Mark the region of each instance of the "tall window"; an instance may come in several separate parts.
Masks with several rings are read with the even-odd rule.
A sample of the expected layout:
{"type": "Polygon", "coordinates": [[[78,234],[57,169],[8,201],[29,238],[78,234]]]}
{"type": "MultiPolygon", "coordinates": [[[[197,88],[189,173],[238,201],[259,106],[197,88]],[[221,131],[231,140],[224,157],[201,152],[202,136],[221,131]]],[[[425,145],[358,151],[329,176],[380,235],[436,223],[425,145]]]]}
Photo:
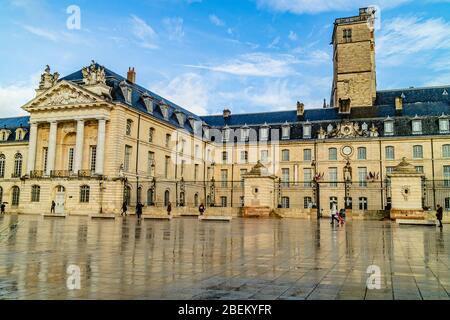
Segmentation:
{"type": "Polygon", "coordinates": [[[305,168],[304,171],[304,186],[307,187],[311,187],[312,181],[312,169],[308,168],[305,168]]]}
{"type": "Polygon", "coordinates": [[[365,147],[361,147],[359,148],[358,149],[358,160],[366,160],[367,158],[367,149],[365,147]]]}
{"type": "Polygon", "coordinates": [[[387,146],[385,149],[385,156],[386,160],[395,160],[395,150],[393,146],[387,146]]]}
{"type": "Polygon", "coordinates": [[[289,150],[282,150],[282,161],[290,161],[290,154],[289,150]]]}
{"type": "Polygon", "coordinates": [[[222,196],[220,197],[221,201],[221,207],[227,207],[227,198],[226,196],[222,196]]]}
{"type": "Polygon", "coordinates": [[[154,191],[151,187],[149,190],[148,188],[147,195],[147,205],[149,206],[153,206],[154,204],[154,191]]]}
{"type": "Polygon", "coordinates": [[[267,163],[268,161],[268,150],[261,150],[261,162],[263,163],[267,163]]]}
{"type": "Polygon", "coordinates": [[[148,153],[148,172],[149,176],[154,177],[155,171],[155,153],[150,151],[148,153]]]}
{"type": "Polygon", "coordinates": [[[450,187],[450,166],[444,166],[443,168],[444,182],[444,186],[446,187],[450,187]]]}
{"type": "Polygon", "coordinates": [[[290,126],[286,125],[285,124],[282,128],[282,139],[285,140],[289,139],[290,137],[290,126]]]}
{"type": "Polygon", "coordinates": [[[445,158],[450,158],[450,144],[446,144],[448,145],[443,145],[442,150],[442,156],[445,158]]]}
{"type": "Polygon", "coordinates": [[[313,205],[312,198],[310,197],[304,197],[304,208],[307,209],[312,208],[312,203],[313,205]]]}
{"type": "Polygon", "coordinates": [[[268,128],[261,128],[260,131],[260,140],[262,141],[266,141],[268,140],[268,136],[269,130],[268,128]]]}
{"type": "Polygon", "coordinates": [[[186,161],[184,160],[182,160],[181,163],[180,170],[181,172],[180,173],[182,179],[184,177],[185,165],[186,161]]]}
{"type": "Polygon", "coordinates": [[[449,120],[447,119],[440,119],[439,122],[439,129],[441,134],[449,133],[450,131],[449,124],[449,120]]]}
{"type": "Polygon", "coordinates": [[[129,186],[125,186],[124,191],[123,198],[124,202],[125,202],[129,205],[131,202],[131,187],[129,186]]]}
{"type": "Polygon", "coordinates": [[[367,187],[367,168],[365,167],[360,167],[359,169],[358,167],[358,171],[359,185],[361,187],[367,187]]]}
{"type": "Polygon", "coordinates": [[[412,133],[415,134],[421,134],[422,132],[422,121],[420,120],[413,120],[412,123],[412,133]]]}
{"type": "Polygon", "coordinates": [[[68,153],[68,170],[69,172],[73,172],[74,156],[74,148],[69,148],[68,153]]]}
{"type": "Polygon", "coordinates": [[[197,158],[197,160],[200,156],[200,149],[199,145],[195,145],[194,154],[195,158],[197,158]]]}
{"type": "Polygon", "coordinates": [[[306,161],[311,161],[312,159],[312,150],[310,149],[304,149],[303,152],[303,160],[306,161]]]}
{"type": "Polygon", "coordinates": [[[331,167],[333,168],[329,168],[329,175],[330,187],[337,187],[338,171],[339,170],[335,167],[331,167]]]}
{"type": "Polygon", "coordinates": [[[36,185],[33,185],[31,189],[31,202],[39,202],[40,200],[40,186],[36,185]]]}
{"type": "Polygon", "coordinates": [[[155,130],[154,128],[150,128],[149,131],[149,143],[153,143],[155,130]]]}
{"type": "Polygon", "coordinates": [[[14,173],[14,177],[21,177],[22,173],[22,166],[23,158],[21,154],[19,153],[18,152],[15,156],[14,173]]]}
{"type": "Polygon", "coordinates": [[[242,142],[246,142],[249,141],[249,128],[244,128],[242,129],[241,130],[241,140],[242,142]]]}
{"type": "Polygon", "coordinates": [[[244,187],[244,175],[247,174],[248,170],[246,169],[240,169],[241,185],[241,187],[244,187]]]}
{"type": "Polygon", "coordinates": [[[336,159],[337,161],[337,149],[335,148],[329,148],[329,160],[335,161],[336,159]]]}
{"type": "Polygon", "coordinates": [[[132,147],[127,145],[125,147],[124,165],[124,171],[128,172],[129,170],[130,172],[131,166],[130,168],[131,161],[132,147]]]}
{"type": "Polygon", "coordinates": [[[368,210],[368,198],[364,197],[360,197],[359,200],[359,210],[368,210]]]}
{"type": "Polygon", "coordinates": [[[240,153],[240,157],[241,163],[248,163],[248,151],[241,151],[240,153]]]}
{"type": "Polygon", "coordinates": [[[384,132],[385,136],[390,136],[394,135],[394,122],[392,120],[388,120],[384,122],[384,132]]]}
{"type": "Polygon", "coordinates": [[[450,211],[450,197],[446,197],[448,198],[445,198],[445,209],[446,211],[450,211]]]}
{"type": "Polygon", "coordinates": [[[84,185],[80,187],[80,202],[83,203],[89,203],[90,191],[90,187],[86,185],[84,185]]]}
{"type": "Polygon", "coordinates": [[[12,205],[13,207],[17,207],[19,205],[20,195],[20,191],[19,187],[15,186],[13,186],[12,189],[12,205]]]}
{"type": "Polygon", "coordinates": [[[95,173],[96,167],[97,146],[90,146],[90,171],[95,173]]]}
{"type": "Polygon", "coordinates": [[[289,197],[282,197],[281,202],[282,208],[290,208],[290,201],[289,197]]]}
{"type": "Polygon", "coordinates": [[[283,168],[282,171],[282,182],[283,186],[287,187],[289,186],[290,178],[290,172],[289,168],[283,168]]]}
{"type": "Polygon", "coordinates": [[[221,186],[223,187],[227,187],[228,177],[228,170],[226,169],[222,169],[221,172],[221,186]]]}
{"type": "Polygon", "coordinates": [[[166,156],[165,159],[164,176],[166,179],[169,178],[169,173],[170,161],[170,157],[168,156],[166,156]]]}
{"type": "Polygon", "coordinates": [[[5,172],[5,167],[6,159],[5,155],[1,154],[0,157],[0,178],[4,178],[5,172]]]}
{"type": "Polygon", "coordinates": [[[343,36],[344,42],[348,43],[351,42],[352,42],[352,29],[344,29],[343,32],[343,36]]]}
{"type": "Polygon", "coordinates": [[[133,121],[130,119],[127,120],[126,129],[126,134],[127,136],[131,136],[132,131],[132,127],[133,121]]]}
{"type": "Polygon", "coordinates": [[[199,196],[197,192],[194,196],[194,206],[197,207],[199,206],[199,196]]]}
{"type": "Polygon", "coordinates": [[[48,155],[48,148],[46,147],[44,147],[43,150],[42,162],[43,166],[42,164],[42,168],[45,174],[46,170],[47,171],[48,155]]]}
{"type": "Polygon", "coordinates": [[[171,135],[170,134],[166,134],[165,147],[167,148],[171,147],[170,146],[171,135]]]}
{"type": "Polygon", "coordinates": [[[423,157],[423,147],[420,145],[417,145],[413,146],[413,158],[416,159],[422,159],[423,157]]]}
{"type": "Polygon", "coordinates": [[[199,164],[195,164],[194,167],[194,181],[197,181],[198,180],[199,172],[199,164]]]}

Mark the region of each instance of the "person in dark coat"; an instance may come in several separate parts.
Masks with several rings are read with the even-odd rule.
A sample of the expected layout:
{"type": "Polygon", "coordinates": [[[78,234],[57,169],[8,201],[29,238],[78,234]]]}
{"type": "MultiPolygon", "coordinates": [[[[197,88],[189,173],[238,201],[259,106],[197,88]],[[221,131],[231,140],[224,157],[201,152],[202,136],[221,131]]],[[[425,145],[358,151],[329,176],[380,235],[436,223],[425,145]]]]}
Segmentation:
{"type": "Polygon", "coordinates": [[[126,217],[127,215],[127,203],[128,202],[124,201],[122,207],[122,211],[121,216],[125,215],[126,217]]]}
{"type": "Polygon", "coordinates": [[[437,211],[436,215],[437,219],[439,222],[439,227],[441,228],[443,227],[442,223],[443,215],[443,209],[441,205],[437,205],[437,211]]]}
{"type": "Polygon", "coordinates": [[[170,202],[169,201],[167,208],[167,212],[169,216],[171,215],[172,207],[170,202]]]}
{"type": "Polygon", "coordinates": [[[142,208],[144,207],[142,203],[140,202],[138,202],[136,206],[136,214],[138,219],[140,220],[141,218],[142,212],[142,208]]]}
{"type": "Polygon", "coordinates": [[[201,216],[204,214],[205,210],[205,207],[202,202],[199,207],[199,211],[201,216]]]}
{"type": "Polygon", "coordinates": [[[5,203],[2,203],[0,207],[0,210],[1,214],[5,214],[5,207],[6,207],[5,203]]]}
{"type": "Polygon", "coordinates": [[[51,214],[55,214],[55,209],[56,205],[55,201],[52,201],[51,206],[51,214]]]}

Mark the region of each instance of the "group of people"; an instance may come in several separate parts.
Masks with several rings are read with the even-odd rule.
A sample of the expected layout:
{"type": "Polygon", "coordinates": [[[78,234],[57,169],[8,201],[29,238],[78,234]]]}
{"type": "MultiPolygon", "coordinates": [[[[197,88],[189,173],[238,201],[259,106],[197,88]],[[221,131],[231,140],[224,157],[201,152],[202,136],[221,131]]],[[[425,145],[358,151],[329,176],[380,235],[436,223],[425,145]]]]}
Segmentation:
{"type": "Polygon", "coordinates": [[[338,224],[338,226],[340,225],[344,225],[345,221],[346,214],[346,210],[344,209],[342,209],[338,211],[336,202],[334,202],[332,203],[331,212],[331,224],[335,225],[334,224],[335,220],[338,224]]]}
{"type": "MultiPolygon", "coordinates": [[[[139,220],[141,219],[142,214],[144,205],[140,202],[138,202],[135,209],[136,215],[139,220]]],[[[121,216],[127,216],[128,206],[127,202],[125,200],[122,205],[122,209],[121,216]]],[[[203,215],[206,210],[206,209],[202,202],[199,207],[199,211],[200,215],[203,215]]],[[[167,213],[170,217],[171,216],[172,208],[171,202],[169,202],[167,206],[167,213]]]]}

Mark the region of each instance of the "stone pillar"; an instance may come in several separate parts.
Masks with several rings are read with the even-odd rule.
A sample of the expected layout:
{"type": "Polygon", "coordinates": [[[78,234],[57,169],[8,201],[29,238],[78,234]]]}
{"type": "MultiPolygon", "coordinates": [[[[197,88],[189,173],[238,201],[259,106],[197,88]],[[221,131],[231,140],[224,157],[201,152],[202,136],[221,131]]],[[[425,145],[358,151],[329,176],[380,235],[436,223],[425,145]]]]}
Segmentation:
{"type": "Polygon", "coordinates": [[[96,168],[95,173],[99,175],[103,175],[104,173],[104,161],[105,143],[106,123],[106,119],[99,119],[98,122],[98,134],[97,151],[96,168]]]}
{"type": "Polygon", "coordinates": [[[48,145],[48,153],[47,158],[48,156],[47,163],[47,168],[46,175],[50,175],[51,171],[53,171],[54,170],[56,154],[56,145],[57,131],[57,127],[58,125],[56,121],[52,121],[51,123],[50,121],[50,129],[48,145]]]}
{"type": "Polygon", "coordinates": [[[421,220],[425,219],[425,215],[422,202],[422,182],[423,174],[417,173],[413,165],[409,164],[404,157],[402,162],[394,169],[393,173],[388,175],[391,181],[391,192],[392,206],[390,216],[392,220],[401,219],[416,219],[421,220]]]}
{"type": "Polygon", "coordinates": [[[36,122],[32,122],[30,127],[29,142],[28,160],[27,167],[27,174],[29,174],[33,171],[35,170],[36,149],[37,143],[37,133],[38,125],[36,122]]]}
{"type": "Polygon", "coordinates": [[[83,149],[84,143],[84,120],[79,120],[77,121],[76,140],[75,152],[74,173],[77,174],[79,170],[82,170],[83,149]]]}

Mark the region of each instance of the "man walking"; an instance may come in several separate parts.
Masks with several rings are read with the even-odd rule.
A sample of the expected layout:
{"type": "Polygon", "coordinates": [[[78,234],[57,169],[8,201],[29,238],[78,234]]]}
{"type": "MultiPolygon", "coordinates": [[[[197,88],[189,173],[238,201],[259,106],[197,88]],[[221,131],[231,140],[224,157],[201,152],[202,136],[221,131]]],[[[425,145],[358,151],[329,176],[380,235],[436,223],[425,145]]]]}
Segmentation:
{"type": "Polygon", "coordinates": [[[51,214],[55,214],[55,209],[56,205],[55,201],[52,201],[51,208],[51,214]]]}
{"type": "Polygon", "coordinates": [[[169,216],[171,215],[172,207],[170,202],[169,201],[167,208],[167,212],[169,216]]]}
{"type": "Polygon", "coordinates": [[[204,213],[205,212],[205,208],[202,202],[199,207],[199,212],[202,217],[204,213]]]}
{"type": "Polygon", "coordinates": [[[2,215],[5,214],[5,207],[6,207],[5,203],[2,203],[0,207],[0,210],[2,215]]]}
{"type": "Polygon", "coordinates": [[[436,215],[437,219],[439,222],[439,227],[442,228],[443,228],[442,222],[443,216],[443,209],[441,205],[437,205],[437,211],[436,215]]]}
{"type": "Polygon", "coordinates": [[[337,210],[337,206],[336,202],[333,202],[332,204],[331,213],[330,211],[331,215],[331,224],[334,224],[334,220],[336,220],[338,222],[338,226],[340,221],[339,220],[336,216],[338,214],[337,210]]]}
{"type": "Polygon", "coordinates": [[[127,215],[127,203],[128,202],[124,201],[122,207],[122,211],[121,216],[125,215],[126,217],[127,215]]]}
{"type": "Polygon", "coordinates": [[[139,221],[141,219],[143,204],[140,202],[138,202],[136,206],[136,214],[139,221]]]}

